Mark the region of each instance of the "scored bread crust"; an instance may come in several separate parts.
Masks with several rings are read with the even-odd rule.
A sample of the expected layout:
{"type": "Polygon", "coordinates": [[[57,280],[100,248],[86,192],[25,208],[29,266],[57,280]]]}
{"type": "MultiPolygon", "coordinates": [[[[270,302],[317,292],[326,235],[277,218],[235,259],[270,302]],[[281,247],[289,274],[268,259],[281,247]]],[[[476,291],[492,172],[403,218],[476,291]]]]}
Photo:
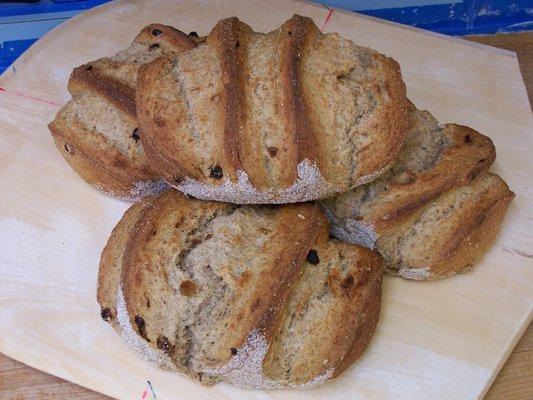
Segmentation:
{"type": "Polygon", "coordinates": [[[150,207],[151,197],[145,197],[127,210],[112,232],[102,252],[99,267],[97,287],[97,300],[101,308],[100,314],[102,319],[110,324],[113,328],[130,346],[143,355],[146,360],[166,370],[176,370],[175,364],[162,352],[157,350],[148,349],[146,345],[134,330],[130,322],[124,315],[124,300],[120,281],[125,250],[132,231],[145,210],[150,207]]]}
{"type": "Polygon", "coordinates": [[[484,208],[483,212],[477,214],[473,223],[469,225],[466,231],[461,239],[448,253],[441,261],[433,265],[431,269],[433,276],[439,276],[443,277],[451,275],[456,271],[461,272],[465,272],[486,253],[494,241],[500,228],[510,203],[514,197],[514,193],[510,191],[505,182],[501,181],[502,188],[499,197],[489,206],[484,208]]]}
{"type": "Polygon", "coordinates": [[[101,307],[101,315],[104,320],[111,323],[113,327],[120,333],[121,329],[116,321],[117,309],[116,302],[122,266],[124,251],[131,232],[149,201],[147,197],[135,204],[127,210],[113,230],[102,252],[100,260],[97,287],[97,300],[101,307]]]}
{"type": "Polygon", "coordinates": [[[331,233],[339,239],[373,248],[384,256],[388,272],[410,279],[427,280],[443,278],[468,269],[489,247],[493,241],[506,210],[514,195],[499,177],[486,172],[495,160],[495,150],[492,141],[487,137],[466,126],[451,124],[440,125],[429,112],[417,110],[413,105],[410,113],[411,127],[395,164],[388,172],[376,180],[352,191],[323,201],[322,205],[331,223],[331,233]],[[473,236],[478,242],[473,243],[473,236]]]}
{"type": "Polygon", "coordinates": [[[205,384],[213,383],[221,379],[243,387],[265,388],[296,387],[317,384],[340,373],[359,357],[371,338],[379,316],[383,263],[378,255],[361,247],[328,239],[327,221],[317,205],[305,204],[277,207],[242,207],[221,203],[201,202],[167,190],[159,196],[146,198],[143,205],[130,209],[114,231],[102,256],[101,268],[118,267],[122,248],[119,285],[102,282],[117,276],[116,272],[100,272],[100,289],[98,299],[102,307],[108,306],[116,290],[118,314],[108,319],[116,318],[123,329],[122,336],[141,356],[166,368],[174,369],[205,384]],[[273,360],[282,360],[283,365],[292,365],[292,374],[281,373],[273,360]],[[297,351],[298,359],[286,358],[285,353],[293,354],[300,342],[305,351],[297,351]],[[104,262],[111,253],[113,247],[114,263],[104,262]],[[129,232],[128,239],[118,238],[127,228],[129,232]],[[314,326],[323,325],[322,338],[314,326]],[[303,331],[307,334],[295,334],[291,326],[303,331]],[[313,249],[316,259],[307,255],[313,249]],[[296,304],[298,312],[291,311],[296,304]]]}
{"type": "Polygon", "coordinates": [[[447,192],[425,208],[414,215],[407,221],[395,229],[390,231],[381,239],[382,255],[387,259],[393,247],[401,249],[402,254],[411,254],[400,262],[393,255],[387,269],[389,273],[416,280],[431,280],[443,278],[459,273],[468,271],[488,250],[494,241],[510,203],[514,197],[514,193],[510,191],[506,183],[497,175],[490,173],[483,173],[468,184],[453,189],[447,192]],[[432,224],[429,230],[436,237],[432,243],[412,245],[410,241],[398,246],[396,240],[405,236],[405,230],[418,225],[444,209],[454,207],[454,211],[440,223],[448,229],[443,229],[432,224]]]}
{"type": "Polygon", "coordinates": [[[139,140],[140,133],[137,128],[135,97],[137,75],[140,66],[162,55],[174,55],[193,48],[199,41],[171,27],[158,24],[151,24],[144,28],[136,37],[130,47],[109,58],[104,58],[90,62],[74,69],[69,79],[68,89],[73,98],[58,113],[55,119],[49,125],[56,146],[70,166],[86,181],[101,191],[119,198],[134,201],[144,196],[159,192],[167,185],[149,166],[139,140]]]}
{"type": "Polygon", "coordinates": [[[322,35],[311,19],[295,15],[277,30],[267,34],[257,33],[236,18],[220,20],[207,37],[205,43],[192,50],[174,57],[160,58],[140,68],[136,101],[142,142],[151,166],[172,186],[197,198],[238,203],[289,203],[323,198],[372,180],[390,167],[403,141],[407,124],[408,103],[398,63],[372,50],[361,47],[335,34],[322,35]]]}

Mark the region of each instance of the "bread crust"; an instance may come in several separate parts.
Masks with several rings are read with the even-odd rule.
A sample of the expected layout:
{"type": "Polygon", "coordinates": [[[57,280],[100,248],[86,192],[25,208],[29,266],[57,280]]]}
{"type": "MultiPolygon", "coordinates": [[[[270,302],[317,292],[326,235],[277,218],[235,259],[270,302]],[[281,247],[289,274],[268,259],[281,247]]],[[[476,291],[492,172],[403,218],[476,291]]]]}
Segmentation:
{"type": "MultiPolygon", "coordinates": [[[[295,15],[291,19],[284,23],[280,29],[281,43],[281,72],[282,92],[284,108],[283,116],[287,128],[293,138],[292,146],[294,153],[294,164],[288,166],[292,172],[291,179],[293,183],[297,178],[297,165],[306,159],[322,170],[315,129],[311,122],[301,86],[302,77],[301,55],[307,45],[321,33],[310,18],[295,15]]],[[[284,182],[288,186],[292,182],[284,182]]]]}
{"type": "Polygon", "coordinates": [[[511,202],[515,195],[501,178],[495,174],[487,173],[486,175],[494,178],[496,182],[489,188],[479,201],[464,209],[458,210],[454,219],[462,222],[456,225],[455,230],[447,234],[444,238],[449,244],[435,263],[428,265],[402,265],[399,269],[389,268],[388,273],[414,279],[434,280],[448,277],[458,273],[466,272],[487,252],[493,243],[500,229],[504,217],[511,202]]]}
{"type": "Polygon", "coordinates": [[[317,265],[307,264],[302,274],[294,282],[280,319],[276,329],[277,336],[272,342],[263,362],[263,368],[266,376],[272,379],[286,379],[296,386],[337,376],[352,364],[364,351],[371,339],[379,317],[383,268],[383,261],[378,255],[367,249],[358,246],[355,253],[352,245],[332,240],[323,235],[313,246],[321,259],[317,265]],[[295,339],[285,333],[287,329],[294,329],[293,335],[304,334],[310,337],[298,341],[297,354],[292,354],[292,362],[288,364],[279,361],[296,349],[284,343],[295,339]],[[305,331],[299,330],[297,326],[306,315],[302,310],[312,313],[317,313],[312,325],[306,325],[305,331]],[[313,309],[313,304],[327,296],[332,303],[323,306],[328,310],[320,314],[320,309],[313,309]],[[333,252],[342,256],[340,260],[332,261],[333,267],[322,266],[333,252]],[[316,269],[327,269],[321,281],[312,276],[323,272],[316,269]],[[345,260],[350,264],[344,269],[339,264],[345,260]],[[327,286],[326,292],[321,292],[323,284],[327,286]],[[311,286],[307,283],[308,279],[314,280],[311,286]]]}
{"type": "Polygon", "coordinates": [[[69,92],[73,95],[81,94],[86,91],[92,91],[101,96],[121,110],[132,118],[135,118],[136,112],[134,95],[134,91],[127,86],[121,83],[104,76],[100,76],[87,66],[81,66],[74,69],[70,77],[68,84],[69,92]]]}
{"type": "Polygon", "coordinates": [[[466,233],[460,243],[452,249],[447,257],[432,267],[432,278],[436,279],[445,277],[457,272],[467,272],[472,266],[476,262],[486,253],[493,243],[500,229],[503,219],[512,200],[515,196],[514,193],[509,191],[504,197],[496,201],[492,206],[477,217],[475,223],[469,226],[468,233],[466,233]]]}
{"type": "Polygon", "coordinates": [[[73,70],[68,83],[68,89],[72,96],[72,100],[58,112],[57,116],[49,125],[56,146],[70,166],[85,180],[98,189],[113,196],[131,201],[159,192],[166,186],[156,173],[149,166],[139,140],[136,117],[135,94],[137,74],[140,64],[153,57],[152,53],[173,54],[188,50],[196,46],[196,41],[187,35],[171,27],[158,24],[151,24],[144,28],[136,37],[129,48],[110,58],[105,58],[90,62],[73,70]],[[113,111],[103,117],[97,110],[106,107],[113,111]],[[90,121],[106,118],[98,127],[90,121]]]}
{"type": "Polygon", "coordinates": [[[422,206],[450,189],[467,183],[484,171],[488,170],[495,160],[496,154],[494,145],[489,137],[483,135],[469,127],[455,124],[447,124],[442,128],[449,132],[452,137],[453,144],[442,154],[440,162],[428,172],[422,174],[412,181],[405,183],[395,183],[389,188],[390,192],[389,196],[397,198],[394,203],[385,204],[382,208],[373,209],[373,216],[367,220],[375,226],[377,231],[386,230],[411,214],[422,206]],[[475,144],[465,143],[465,137],[470,137],[475,144]]]}
{"type": "MultiPolygon", "coordinates": [[[[377,67],[384,79],[384,86],[390,97],[396,100],[387,102],[379,111],[378,115],[373,115],[372,123],[381,134],[371,145],[364,148],[360,156],[361,165],[358,176],[352,184],[351,188],[359,186],[373,180],[391,167],[403,143],[408,126],[408,112],[409,108],[408,101],[405,95],[406,89],[403,80],[398,78],[401,69],[399,63],[393,59],[379,53],[375,55],[377,67]]],[[[378,83],[374,83],[379,93],[381,89],[378,83]]]]}
{"type": "MultiPolygon", "coordinates": [[[[164,127],[170,130],[177,129],[187,117],[180,106],[173,102],[169,104],[174,118],[155,118],[155,111],[167,105],[157,101],[157,99],[165,99],[164,94],[168,93],[165,89],[166,77],[170,77],[172,69],[174,63],[168,58],[161,57],[148,64],[144,65],[140,68],[138,84],[139,87],[148,87],[152,88],[155,98],[154,108],[138,114],[138,119],[142,132],[157,131],[164,127]]],[[[168,140],[167,144],[164,148],[160,148],[155,145],[153,138],[149,135],[143,134],[141,137],[143,147],[150,163],[158,166],[158,172],[167,182],[172,181],[174,186],[180,183],[184,178],[184,174],[192,173],[193,168],[187,167],[193,163],[180,163],[169,155],[178,150],[178,144],[168,140]]],[[[145,101],[146,92],[142,90],[138,90],[136,100],[137,104],[145,101]]]]}
{"type": "Polygon", "coordinates": [[[243,63],[244,35],[252,30],[236,18],[230,18],[218,22],[207,39],[207,44],[214,47],[220,61],[221,74],[223,82],[223,90],[221,94],[224,113],[222,137],[223,153],[226,159],[223,163],[226,167],[224,172],[233,179],[236,179],[236,171],[244,169],[241,162],[242,153],[240,141],[242,133],[240,127],[242,122],[243,94],[243,63]]]}
{"type": "Polygon", "coordinates": [[[365,285],[368,286],[360,308],[359,319],[352,334],[352,343],[348,351],[342,360],[335,369],[333,376],[334,378],[343,372],[355,362],[363,353],[372,339],[378,322],[381,309],[382,277],[383,267],[383,260],[375,253],[367,249],[364,260],[360,263],[364,265],[372,265],[374,268],[366,268],[370,276],[366,278],[365,285]]]}
{"type": "MultiPolygon", "coordinates": [[[[231,202],[239,204],[299,202],[323,198],[371,180],[389,168],[403,141],[407,124],[406,117],[407,101],[398,63],[365,48],[372,58],[367,67],[358,58],[356,45],[337,36],[322,35],[311,19],[295,15],[278,30],[265,35],[253,32],[250,27],[234,18],[219,21],[204,43],[196,49],[168,60],[157,60],[141,69],[136,100],[142,134],[141,139],[151,165],[171,185],[185,193],[201,199],[231,202]],[[346,103],[365,95],[364,85],[373,86],[376,118],[370,111],[364,113],[364,129],[352,133],[357,120],[345,127],[321,117],[312,104],[314,83],[306,79],[312,69],[308,60],[324,57],[323,47],[315,51],[323,36],[342,43],[337,49],[354,69],[365,71],[362,78],[352,77],[360,92],[347,91],[346,103]],[[353,135],[361,136],[348,145],[350,171],[332,167],[339,163],[331,160],[339,143],[327,138],[328,131],[334,129],[348,141],[353,135]],[[274,53],[278,65],[267,64],[264,74],[269,73],[279,85],[258,80],[251,92],[250,62],[260,62],[262,56],[270,59],[274,53]],[[273,135],[263,137],[257,126],[275,130],[275,136],[287,135],[280,147],[264,145],[273,135]],[[272,105],[265,117],[256,104],[261,95],[272,105]],[[195,80],[191,70],[192,63],[199,75],[206,77],[210,84],[195,80]],[[268,43],[263,54],[252,53],[261,44],[268,43]],[[274,157],[282,162],[269,163],[274,157]],[[268,87],[268,95],[259,94],[268,87]]],[[[327,68],[341,68],[330,63],[327,68]]],[[[333,89],[323,86],[333,94],[333,89]]]]}
{"type": "Polygon", "coordinates": [[[120,334],[122,330],[116,319],[117,315],[117,309],[116,302],[122,267],[124,251],[131,232],[149,201],[149,197],[138,202],[128,209],[112,231],[107,243],[102,252],[100,260],[97,284],[97,301],[101,307],[101,315],[103,319],[111,324],[116,331],[120,334]]]}
{"type": "MultiPolygon", "coordinates": [[[[53,136],[56,147],[74,170],[87,182],[105,193],[130,201],[135,201],[142,197],[156,193],[166,187],[165,183],[152,171],[148,165],[128,157],[111,145],[106,138],[93,131],[88,130],[76,121],[72,121],[65,117],[59,116],[48,126],[53,136]]],[[[132,119],[130,125],[135,124],[132,119]]]]}
{"type": "MultiPolygon", "coordinates": [[[[240,386],[261,388],[290,387],[319,383],[342,372],[361,354],[372,336],[379,314],[383,262],[379,256],[361,247],[329,240],[327,221],[316,204],[303,204],[278,207],[242,207],[190,199],[176,192],[167,191],[160,195],[146,198],[129,209],[114,230],[102,254],[97,298],[103,309],[111,307],[110,317],[106,318],[133,348],[144,357],[164,368],[176,370],[207,385],[222,379],[240,386]],[[290,379],[273,378],[269,373],[268,359],[275,353],[266,354],[288,317],[285,304],[304,286],[310,287],[301,276],[312,277],[315,266],[307,263],[307,275],[301,275],[307,259],[326,270],[328,286],[331,328],[336,327],[334,338],[322,344],[322,351],[329,354],[330,361],[326,366],[311,352],[312,363],[320,367],[299,372],[290,379]],[[197,284],[189,283],[185,293],[183,283],[176,288],[174,269],[192,268],[192,260],[203,268],[197,253],[214,241],[222,240],[223,247],[217,248],[231,258],[231,248],[238,245],[238,254],[251,250],[241,242],[255,239],[266,253],[265,258],[259,258],[261,253],[250,254],[246,269],[238,279],[225,277],[227,267],[216,266],[215,254],[208,256],[214,273],[224,273],[212,282],[222,279],[235,290],[230,298],[243,299],[244,303],[236,303],[227,311],[229,319],[213,319],[207,327],[185,327],[178,336],[172,334],[174,325],[183,315],[173,316],[181,302],[194,297],[197,290],[206,290],[197,272],[192,273],[197,284]],[[250,359],[240,363],[250,347],[250,335],[257,337],[265,346],[265,353],[255,361],[258,370],[250,374],[250,359]],[[189,341],[208,330],[220,329],[217,324],[225,326],[218,337],[218,342],[191,345],[189,341]],[[257,225],[257,232],[266,235],[263,239],[244,236],[235,213],[248,216],[244,223],[257,225]],[[320,260],[309,258],[310,248],[318,249],[320,260]],[[335,265],[345,258],[347,266],[335,265]],[[334,259],[329,256],[334,253],[343,254],[334,259]],[[181,334],[193,335],[188,338],[179,338],[181,334]],[[256,263],[252,269],[248,263],[256,263]]],[[[207,314],[199,314],[194,318],[210,318],[213,309],[207,314]]],[[[311,286],[311,292],[322,290],[311,286]]]]}
{"type": "Polygon", "coordinates": [[[384,256],[388,265],[388,272],[406,278],[420,280],[439,279],[462,271],[479,259],[492,243],[509,203],[514,195],[500,178],[486,172],[495,160],[496,155],[494,145],[489,138],[466,126],[453,124],[440,125],[428,112],[418,110],[411,104],[411,128],[407,135],[405,146],[399,154],[397,162],[386,174],[374,181],[353,191],[325,201],[323,205],[332,224],[331,233],[340,239],[374,248],[384,256]],[[433,228],[424,241],[429,261],[425,261],[419,244],[409,242],[408,235],[417,235],[424,229],[425,217],[429,222],[433,213],[435,218],[442,218],[442,224],[433,228]],[[481,198],[475,204],[468,198],[478,194],[481,198]],[[477,237],[478,243],[474,246],[471,242],[471,236],[477,237]],[[433,246],[431,238],[439,238],[440,243],[433,246]],[[451,207],[453,212],[443,210],[446,206],[451,207]],[[483,182],[487,182],[488,188],[484,188],[483,182]]]}

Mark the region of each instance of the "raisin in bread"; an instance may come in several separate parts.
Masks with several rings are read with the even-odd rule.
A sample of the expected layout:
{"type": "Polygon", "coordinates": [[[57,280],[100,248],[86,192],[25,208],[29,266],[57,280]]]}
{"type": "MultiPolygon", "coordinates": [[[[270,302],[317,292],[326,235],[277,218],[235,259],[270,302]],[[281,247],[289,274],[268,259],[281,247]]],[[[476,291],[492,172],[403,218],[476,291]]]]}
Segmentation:
{"type": "Polygon", "coordinates": [[[389,272],[407,278],[421,280],[442,278],[467,269],[483,255],[493,241],[508,206],[514,195],[498,176],[486,172],[494,161],[495,151],[492,140],[468,127],[454,124],[440,125],[429,112],[411,107],[411,128],[396,162],[390,170],[375,181],[333,198],[325,200],[322,204],[331,222],[331,233],[339,239],[363,245],[376,250],[384,257],[389,272]]]}
{"type": "Polygon", "coordinates": [[[164,57],[142,67],[139,76],[136,101],[142,142],[151,166],[170,184],[183,192],[198,198],[238,203],[288,203],[324,198],[370,181],[390,167],[403,141],[407,126],[407,100],[398,62],[370,49],[362,47],[335,34],[322,34],[311,19],[295,15],[278,29],[267,34],[257,33],[236,18],[221,20],[213,29],[204,43],[175,57],[164,57]]]}
{"type": "Polygon", "coordinates": [[[200,41],[168,26],[153,24],[144,28],[129,47],[110,58],[96,60],[74,69],[67,85],[72,98],[59,112],[49,127],[57,147],[71,167],[85,180],[97,188],[111,195],[129,200],[134,200],[163,189],[166,185],[148,164],[144,151],[139,140],[139,133],[136,115],[135,94],[138,71],[141,65],[149,62],[162,55],[176,55],[195,46],[200,41]]]}
{"type": "Polygon", "coordinates": [[[327,220],[316,204],[278,206],[243,206],[195,200],[173,191],[166,191],[158,196],[146,198],[127,212],[114,230],[103,253],[100,267],[98,297],[104,319],[111,322],[133,348],[146,359],[206,383],[223,380],[242,387],[255,388],[301,387],[320,383],[341,373],[360,356],[370,341],[379,317],[383,267],[381,258],[366,248],[329,238],[327,220]]]}

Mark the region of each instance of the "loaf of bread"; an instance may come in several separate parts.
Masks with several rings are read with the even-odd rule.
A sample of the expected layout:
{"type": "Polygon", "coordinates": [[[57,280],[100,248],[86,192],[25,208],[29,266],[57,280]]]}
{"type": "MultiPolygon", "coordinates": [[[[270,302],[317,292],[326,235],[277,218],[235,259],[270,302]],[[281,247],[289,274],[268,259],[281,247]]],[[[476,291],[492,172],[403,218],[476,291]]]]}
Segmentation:
{"type": "Polygon", "coordinates": [[[86,181],[97,188],[113,196],[130,200],[134,200],[163,189],[166,185],[149,166],[139,139],[140,135],[136,118],[135,95],[138,70],[140,66],[162,55],[172,56],[195,47],[198,40],[168,26],[153,24],[144,28],[129,47],[110,58],[103,58],[74,69],[68,83],[68,89],[73,98],[58,113],[54,121],[49,124],[56,146],[73,169],[86,181]]]}
{"type": "Polygon", "coordinates": [[[388,272],[410,279],[423,280],[443,278],[466,270],[483,255],[494,239],[508,206],[514,195],[498,176],[487,172],[495,158],[495,149],[490,139],[468,127],[454,124],[440,125],[429,112],[416,110],[412,105],[410,114],[411,126],[402,149],[394,166],[378,179],[354,190],[326,200],[322,204],[331,222],[331,232],[335,237],[348,242],[357,243],[378,251],[384,258],[388,272]]]}
{"type": "Polygon", "coordinates": [[[221,20],[213,29],[204,43],[175,57],[162,57],[142,67],[139,73],[136,101],[142,142],[151,166],[170,184],[179,190],[196,198],[244,204],[255,203],[290,203],[324,198],[371,181],[384,172],[391,166],[402,144],[407,126],[407,100],[398,62],[370,49],[362,47],[335,34],[322,34],[311,19],[295,15],[278,29],[267,34],[257,33],[236,18],[221,20]]]}
{"type": "Polygon", "coordinates": [[[310,203],[282,206],[243,206],[195,200],[173,191],[166,191],[157,196],[148,197],[128,210],[113,232],[101,258],[98,293],[103,318],[111,323],[141,356],[165,368],[178,371],[205,384],[223,380],[245,388],[300,387],[317,384],[338,375],[360,356],[371,339],[379,316],[383,265],[380,257],[366,248],[328,238],[328,222],[318,206],[310,203]]]}

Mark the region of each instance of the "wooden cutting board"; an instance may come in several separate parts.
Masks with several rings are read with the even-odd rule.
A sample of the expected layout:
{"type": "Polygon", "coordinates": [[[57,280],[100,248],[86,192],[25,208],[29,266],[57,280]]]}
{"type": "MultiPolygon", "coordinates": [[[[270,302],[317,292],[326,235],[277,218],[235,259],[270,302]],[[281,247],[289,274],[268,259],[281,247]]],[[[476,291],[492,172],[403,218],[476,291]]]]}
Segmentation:
{"type": "Polygon", "coordinates": [[[141,399],[150,382],[158,399],[348,399],[470,399],[481,398],[533,315],[533,118],[514,53],[422,31],[308,3],[278,0],[238,1],[121,1],[96,8],[66,22],[37,42],[0,79],[0,351],[30,365],[105,394],[122,399],[141,399]],[[499,154],[493,170],[503,176],[517,195],[509,210],[503,229],[490,253],[469,273],[442,281],[423,283],[385,277],[382,314],[376,335],[365,355],[342,376],[318,388],[302,391],[244,391],[223,383],[207,388],[176,375],[148,366],[132,354],[107,324],[101,321],[95,297],[97,268],[101,250],[109,234],[128,204],[105,196],[86,184],[69,168],[55,148],[45,125],[52,120],[60,105],[69,99],[65,86],[72,67],[112,53],[127,46],[138,31],[149,22],[171,24],[186,32],[193,30],[205,35],[219,18],[236,15],[260,32],[274,29],[294,13],[310,16],[325,31],[333,31],[392,56],[400,62],[411,100],[419,107],[431,110],[441,121],[465,123],[492,137],[499,154]]]}

